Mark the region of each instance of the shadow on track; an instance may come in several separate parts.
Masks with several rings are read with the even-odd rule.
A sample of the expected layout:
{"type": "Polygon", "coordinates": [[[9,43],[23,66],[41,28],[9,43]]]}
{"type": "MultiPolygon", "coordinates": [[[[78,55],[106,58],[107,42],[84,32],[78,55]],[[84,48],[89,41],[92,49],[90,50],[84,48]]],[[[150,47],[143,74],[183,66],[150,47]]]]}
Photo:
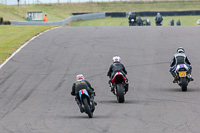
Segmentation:
{"type": "Polygon", "coordinates": [[[132,104],[137,103],[137,101],[131,100],[125,100],[125,102],[123,103],[118,103],[117,100],[100,100],[102,101],[98,101],[98,103],[105,104],[120,104],[118,105],[125,104],[132,104]]]}
{"type": "MultiPolygon", "coordinates": [[[[161,90],[164,92],[182,92],[181,88],[166,88],[161,90]]],[[[189,86],[186,92],[199,92],[200,90],[200,88],[189,88],[189,86]]]]}
{"type": "MultiPolygon", "coordinates": [[[[75,116],[67,116],[63,118],[70,119],[90,119],[92,118],[90,118],[86,115],[79,115],[75,116]]],[[[105,116],[103,115],[96,115],[94,114],[92,119],[99,118],[98,119],[100,118],[103,119],[107,118],[106,114],[105,116]]]]}

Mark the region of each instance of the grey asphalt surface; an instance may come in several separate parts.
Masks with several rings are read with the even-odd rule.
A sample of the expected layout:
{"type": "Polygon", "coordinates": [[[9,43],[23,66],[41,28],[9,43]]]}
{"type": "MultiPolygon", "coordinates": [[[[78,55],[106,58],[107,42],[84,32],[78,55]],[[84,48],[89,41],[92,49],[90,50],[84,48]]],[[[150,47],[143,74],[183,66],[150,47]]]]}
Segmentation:
{"type": "Polygon", "coordinates": [[[200,31],[199,27],[153,27],[63,27],[52,30],[43,34],[32,41],[17,54],[4,66],[0,70],[0,132],[4,133],[96,133],[171,133],[200,133],[200,84],[199,80],[200,52],[200,31]],[[73,96],[70,95],[72,85],[75,80],[76,75],[82,72],[95,89],[97,95],[95,99],[98,104],[94,113],[94,118],[90,119],[85,113],[81,114],[73,96]],[[184,47],[187,54],[190,58],[192,62],[194,81],[189,84],[187,92],[182,92],[178,85],[172,83],[173,78],[169,72],[169,64],[173,55],[179,46],[184,47]],[[107,72],[112,62],[113,55],[119,55],[128,72],[128,76],[130,84],[129,91],[125,96],[125,103],[117,103],[117,99],[110,91],[108,84],[107,72]]]}

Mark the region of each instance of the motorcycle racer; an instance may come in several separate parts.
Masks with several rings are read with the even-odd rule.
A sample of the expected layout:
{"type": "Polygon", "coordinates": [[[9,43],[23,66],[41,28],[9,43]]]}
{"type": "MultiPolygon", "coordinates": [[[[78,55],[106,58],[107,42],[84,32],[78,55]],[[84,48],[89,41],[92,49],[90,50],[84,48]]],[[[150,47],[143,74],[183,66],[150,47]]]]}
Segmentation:
{"type": "Polygon", "coordinates": [[[126,79],[126,83],[125,81],[126,85],[125,89],[126,87],[126,93],[128,90],[128,80],[126,76],[127,72],[124,66],[121,62],[121,58],[118,56],[114,56],[112,60],[113,61],[113,65],[112,63],[111,65],[107,74],[107,75],[109,78],[109,83],[111,88],[111,92],[115,91],[114,90],[114,87],[112,86],[111,81],[114,76],[117,72],[121,72],[124,76],[126,79]]]}
{"type": "Polygon", "coordinates": [[[170,68],[171,66],[170,71],[171,73],[174,78],[173,84],[174,83],[176,83],[178,79],[177,78],[175,71],[176,70],[176,66],[179,64],[186,64],[189,69],[188,74],[190,81],[193,81],[193,77],[192,79],[191,74],[192,69],[190,60],[189,59],[185,53],[185,50],[181,47],[180,46],[177,50],[177,51],[174,55],[170,64],[170,68]]]}
{"type": "Polygon", "coordinates": [[[143,26],[143,21],[140,16],[139,16],[137,20],[137,25],[139,26],[143,26]]]}
{"type": "Polygon", "coordinates": [[[128,12],[130,13],[128,17],[129,22],[129,26],[133,26],[134,25],[135,27],[137,20],[136,21],[136,16],[135,12],[128,12]]]}
{"type": "Polygon", "coordinates": [[[131,22],[131,19],[135,19],[133,20],[136,21],[136,15],[133,11],[128,17],[129,23],[131,22]]]}
{"type": "Polygon", "coordinates": [[[163,20],[163,19],[160,13],[157,13],[155,20],[156,26],[160,26],[163,20]]]}
{"type": "MultiPolygon", "coordinates": [[[[84,110],[80,101],[79,92],[79,90],[84,89],[86,89],[88,93],[89,94],[91,99],[94,100],[94,99],[95,94],[94,89],[91,85],[87,80],[85,80],[84,76],[81,74],[80,74],[76,76],[76,81],[77,82],[73,83],[72,88],[71,95],[76,96],[75,98],[77,103],[79,107],[81,112],[83,113],[83,109],[84,110]]],[[[95,105],[96,105],[98,104],[94,101],[95,105]]]]}

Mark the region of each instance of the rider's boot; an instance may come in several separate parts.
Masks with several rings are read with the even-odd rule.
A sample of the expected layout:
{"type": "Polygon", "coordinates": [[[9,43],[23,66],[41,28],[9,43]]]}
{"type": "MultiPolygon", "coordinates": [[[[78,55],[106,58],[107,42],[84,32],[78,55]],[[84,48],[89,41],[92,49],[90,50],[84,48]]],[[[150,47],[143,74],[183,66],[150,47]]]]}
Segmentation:
{"type": "Polygon", "coordinates": [[[111,82],[112,84],[111,80],[108,81],[109,87],[111,87],[111,82]]]}
{"type": "Polygon", "coordinates": [[[178,78],[174,71],[170,71],[172,75],[174,78],[173,83],[177,83],[178,82],[178,78]]]}
{"type": "Polygon", "coordinates": [[[84,111],[84,108],[78,99],[76,99],[76,101],[79,107],[81,113],[85,112],[84,111]]]}
{"type": "Polygon", "coordinates": [[[128,88],[129,84],[128,80],[125,81],[125,87],[124,85],[125,89],[125,93],[128,92],[128,88]]]}
{"type": "Polygon", "coordinates": [[[114,87],[115,86],[111,85],[111,92],[115,93],[114,92],[114,87]]]}
{"type": "Polygon", "coordinates": [[[83,113],[84,111],[84,107],[81,103],[80,108],[80,112],[83,113]]]}
{"type": "Polygon", "coordinates": [[[114,92],[114,87],[111,81],[112,80],[109,80],[109,84],[111,88],[111,92],[115,93],[114,92]]]}
{"type": "Polygon", "coordinates": [[[94,105],[97,106],[97,104],[94,100],[94,105]]]}
{"type": "Polygon", "coordinates": [[[190,81],[193,81],[194,80],[191,75],[192,74],[188,74],[188,79],[189,77],[190,81]]]}
{"type": "Polygon", "coordinates": [[[80,109],[80,112],[83,113],[84,112],[84,108],[81,103],[80,105],[78,105],[80,109]]]}
{"type": "Polygon", "coordinates": [[[98,104],[94,101],[94,94],[91,94],[91,101],[93,101],[95,106],[98,104]]]}
{"type": "Polygon", "coordinates": [[[178,78],[179,77],[175,76],[173,82],[173,83],[177,83],[178,82],[178,78]]]}

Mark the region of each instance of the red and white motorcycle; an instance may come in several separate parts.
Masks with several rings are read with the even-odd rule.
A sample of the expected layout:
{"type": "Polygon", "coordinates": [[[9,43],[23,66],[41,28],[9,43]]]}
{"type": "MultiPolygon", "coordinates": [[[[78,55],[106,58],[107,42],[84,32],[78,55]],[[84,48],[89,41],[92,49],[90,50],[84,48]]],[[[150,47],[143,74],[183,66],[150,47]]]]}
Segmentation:
{"type": "Polygon", "coordinates": [[[127,81],[125,77],[121,72],[117,72],[114,76],[111,81],[111,87],[114,87],[114,92],[113,92],[116,96],[119,103],[123,103],[125,101],[125,97],[124,96],[128,90],[128,82],[125,81],[127,81]]]}

